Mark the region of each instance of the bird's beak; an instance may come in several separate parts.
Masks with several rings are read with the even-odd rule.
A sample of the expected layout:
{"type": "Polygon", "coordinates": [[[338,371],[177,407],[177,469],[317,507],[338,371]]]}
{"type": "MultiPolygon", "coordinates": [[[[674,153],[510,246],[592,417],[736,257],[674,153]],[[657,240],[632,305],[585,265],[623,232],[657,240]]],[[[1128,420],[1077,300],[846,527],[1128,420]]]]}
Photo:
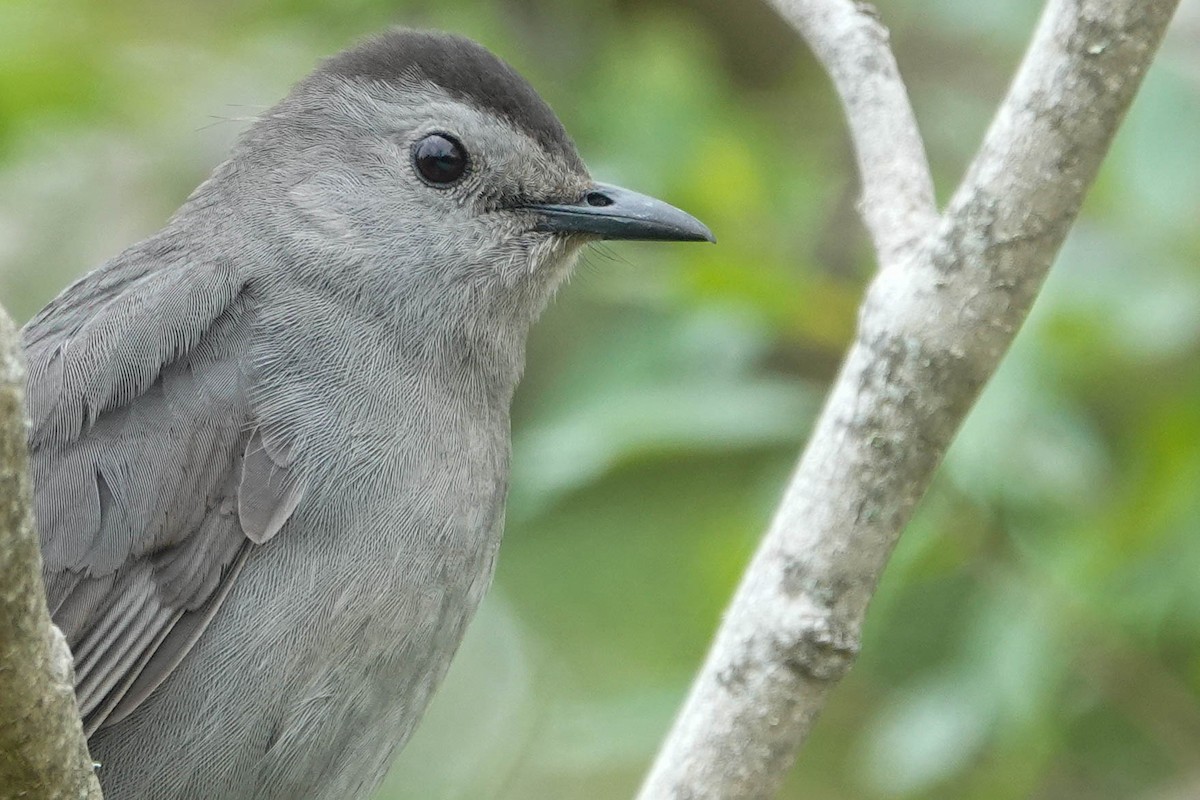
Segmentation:
{"type": "Polygon", "coordinates": [[[596,183],[578,202],[561,204],[536,204],[524,206],[525,210],[536,212],[538,219],[536,230],[544,232],[588,234],[609,240],[716,241],[709,228],[692,216],[677,208],[652,197],[615,186],[596,183]]]}

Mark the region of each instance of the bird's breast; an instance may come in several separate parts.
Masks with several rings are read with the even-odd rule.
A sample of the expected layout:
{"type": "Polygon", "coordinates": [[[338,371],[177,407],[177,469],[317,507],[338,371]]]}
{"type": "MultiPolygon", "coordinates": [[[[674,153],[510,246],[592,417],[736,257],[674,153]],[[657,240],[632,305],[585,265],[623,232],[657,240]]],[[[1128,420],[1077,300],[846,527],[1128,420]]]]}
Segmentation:
{"type": "Polygon", "coordinates": [[[507,426],[416,405],[388,419],[345,416],[339,440],[343,452],[327,457],[333,467],[263,554],[275,563],[247,564],[263,574],[260,586],[285,585],[290,602],[275,609],[273,648],[281,661],[271,667],[288,681],[262,768],[275,779],[314,757],[320,743],[344,743],[335,755],[322,751],[307,779],[341,785],[383,770],[393,749],[407,739],[444,674],[490,582],[500,541],[508,466],[507,426]]]}

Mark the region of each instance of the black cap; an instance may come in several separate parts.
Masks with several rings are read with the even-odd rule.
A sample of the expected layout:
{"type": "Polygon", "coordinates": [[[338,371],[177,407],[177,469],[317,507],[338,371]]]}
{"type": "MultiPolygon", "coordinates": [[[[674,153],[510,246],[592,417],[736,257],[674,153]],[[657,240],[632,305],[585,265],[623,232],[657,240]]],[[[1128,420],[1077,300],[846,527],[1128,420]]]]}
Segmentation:
{"type": "Polygon", "coordinates": [[[566,164],[582,173],[587,172],[570,137],[553,111],[526,80],[508,64],[477,43],[464,37],[438,32],[396,28],[370,38],[326,60],[318,71],[344,77],[399,83],[426,81],[435,84],[454,98],[498,115],[537,141],[547,152],[563,159],[566,164]]]}

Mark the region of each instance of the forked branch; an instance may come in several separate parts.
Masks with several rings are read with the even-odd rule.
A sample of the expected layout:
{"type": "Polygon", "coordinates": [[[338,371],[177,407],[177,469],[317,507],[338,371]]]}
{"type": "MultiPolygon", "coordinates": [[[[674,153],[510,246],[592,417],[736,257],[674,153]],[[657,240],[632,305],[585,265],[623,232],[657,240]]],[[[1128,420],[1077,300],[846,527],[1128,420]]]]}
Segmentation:
{"type": "Polygon", "coordinates": [[[890,553],[961,423],[1025,318],[1159,44],[1179,0],[1050,0],[1021,67],[962,183],[938,219],[923,148],[885,32],[872,9],[849,0],[771,0],[807,40],[834,80],[849,120],[863,186],[862,210],[882,267],[864,299],[856,337],[769,529],[740,584],[700,673],[639,795],[642,800],[739,800],[774,796],[831,690],[855,660],[864,614],[890,553]]]}

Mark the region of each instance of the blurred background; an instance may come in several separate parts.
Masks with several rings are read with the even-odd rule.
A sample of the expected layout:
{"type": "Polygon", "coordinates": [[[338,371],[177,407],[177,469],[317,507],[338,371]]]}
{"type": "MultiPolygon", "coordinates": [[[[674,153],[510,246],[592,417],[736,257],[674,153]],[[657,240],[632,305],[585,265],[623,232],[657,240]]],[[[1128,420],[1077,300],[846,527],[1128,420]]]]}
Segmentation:
{"type": "MultiPolygon", "coordinates": [[[[564,118],[596,176],[665,197],[710,223],[720,245],[595,247],[536,330],[514,416],[514,474],[508,528],[495,585],[423,727],[398,761],[380,800],[495,798],[628,799],[676,710],[737,578],[767,522],[849,338],[873,260],[855,211],[856,178],[840,112],[826,79],[786,26],[761,3],[712,0],[284,0],[0,0],[0,301],[21,323],[75,276],[156,229],[222,157],[238,132],[323,56],[391,23],[445,27],[479,38],[526,74],[564,118]]],[[[1200,798],[1200,0],[1187,0],[1028,323],[961,434],[888,569],[868,618],[862,657],[821,718],[782,797],[816,800],[859,798],[1200,798]]],[[[1035,1],[880,0],[925,136],[943,202],[972,154],[1030,35],[1041,4],[1035,1]]]]}

